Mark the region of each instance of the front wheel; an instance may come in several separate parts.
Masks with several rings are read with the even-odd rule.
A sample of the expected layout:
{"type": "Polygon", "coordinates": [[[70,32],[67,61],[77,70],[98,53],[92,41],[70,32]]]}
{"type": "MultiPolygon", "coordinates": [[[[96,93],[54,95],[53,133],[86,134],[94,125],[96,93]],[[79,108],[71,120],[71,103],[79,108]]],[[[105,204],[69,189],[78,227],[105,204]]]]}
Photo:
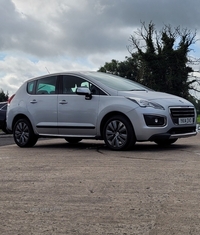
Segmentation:
{"type": "Polygon", "coordinates": [[[121,115],[116,115],[107,120],[103,129],[103,137],[106,144],[110,149],[115,150],[124,150],[128,149],[135,144],[136,141],[134,131],[132,126],[129,120],[125,117],[121,115]]]}
{"type": "Polygon", "coordinates": [[[13,130],[13,134],[15,142],[19,147],[31,147],[35,145],[38,139],[38,136],[34,134],[32,127],[30,123],[27,119],[19,119],[15,124],[13,130]]]}

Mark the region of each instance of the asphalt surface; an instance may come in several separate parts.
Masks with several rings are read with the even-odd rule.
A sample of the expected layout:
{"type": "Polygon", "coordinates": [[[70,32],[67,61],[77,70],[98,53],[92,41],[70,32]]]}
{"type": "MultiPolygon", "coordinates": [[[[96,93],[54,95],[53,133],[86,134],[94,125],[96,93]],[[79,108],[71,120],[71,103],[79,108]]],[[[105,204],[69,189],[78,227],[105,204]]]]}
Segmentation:
{"type": "MultiPolygon", "coordinates": [[[[36,235],[44,234],[49,235],[55,234],[84,235],[105,234],[114,235],[200,235],[200,207],[199,203],[200,193],[200,148],[199,144],[200,138],[199,134],[194,137],[178,140],[177,143],[167,148],[162,148],[153,143],[138,143],[133,150],[117,152],[108,150],[102,141],[85,140],[76,145],[70,145],[62,139],[39,140],[35,147],[23,149],[13,144],[0,147],[0,235],[27,235],[31,234],[36,235]]],[[[13,138],[0,135],[0,143],[4,139],[13,138]]]]}
{"type": "Polygon", "coordinates": [[[12,135],[10,134],[5,134],[5,133],[0,131],[0,146],[11,145],[9,144],[14,144],[14,140],[12,135]]]}

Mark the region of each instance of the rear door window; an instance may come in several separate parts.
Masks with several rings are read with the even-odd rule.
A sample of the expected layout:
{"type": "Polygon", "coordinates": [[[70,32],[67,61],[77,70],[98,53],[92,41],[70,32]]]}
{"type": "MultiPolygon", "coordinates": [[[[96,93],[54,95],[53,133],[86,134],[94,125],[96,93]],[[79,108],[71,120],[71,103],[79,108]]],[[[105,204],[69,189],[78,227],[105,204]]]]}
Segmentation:
{"type": "Polygon", "coordinates": [[[36,94],[40,94],[44,95],[49,94],[55,94],[56,92],[56,86],[57,76],[51,76],[49,77],[42,78],[38,80],[37,79],[36,86],[36,94]]]}

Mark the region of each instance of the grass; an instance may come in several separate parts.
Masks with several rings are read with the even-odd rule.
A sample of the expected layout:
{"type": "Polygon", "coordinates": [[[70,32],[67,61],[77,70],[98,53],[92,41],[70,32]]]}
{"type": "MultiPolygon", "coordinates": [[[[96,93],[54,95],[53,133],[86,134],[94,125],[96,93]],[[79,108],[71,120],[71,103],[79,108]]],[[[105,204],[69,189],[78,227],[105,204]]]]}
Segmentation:
{"type": "Polygon", "coordinates": [[[197,123],[200,124],[200,115],[198,115],[197,118],[197,123]]]}

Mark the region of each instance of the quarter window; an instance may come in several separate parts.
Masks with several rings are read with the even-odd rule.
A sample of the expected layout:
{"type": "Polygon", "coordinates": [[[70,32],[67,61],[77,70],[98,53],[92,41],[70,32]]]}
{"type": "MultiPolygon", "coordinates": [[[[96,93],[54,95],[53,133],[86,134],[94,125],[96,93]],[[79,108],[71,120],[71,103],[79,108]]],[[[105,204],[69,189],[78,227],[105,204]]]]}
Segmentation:
{"type": "Polygon", "coordinates": [[[34,92],[34,87],[35,81],[30,81],[32,82],[28,82],[27,87],[27,91],[29,94],[33,94],[34,92]]]}

